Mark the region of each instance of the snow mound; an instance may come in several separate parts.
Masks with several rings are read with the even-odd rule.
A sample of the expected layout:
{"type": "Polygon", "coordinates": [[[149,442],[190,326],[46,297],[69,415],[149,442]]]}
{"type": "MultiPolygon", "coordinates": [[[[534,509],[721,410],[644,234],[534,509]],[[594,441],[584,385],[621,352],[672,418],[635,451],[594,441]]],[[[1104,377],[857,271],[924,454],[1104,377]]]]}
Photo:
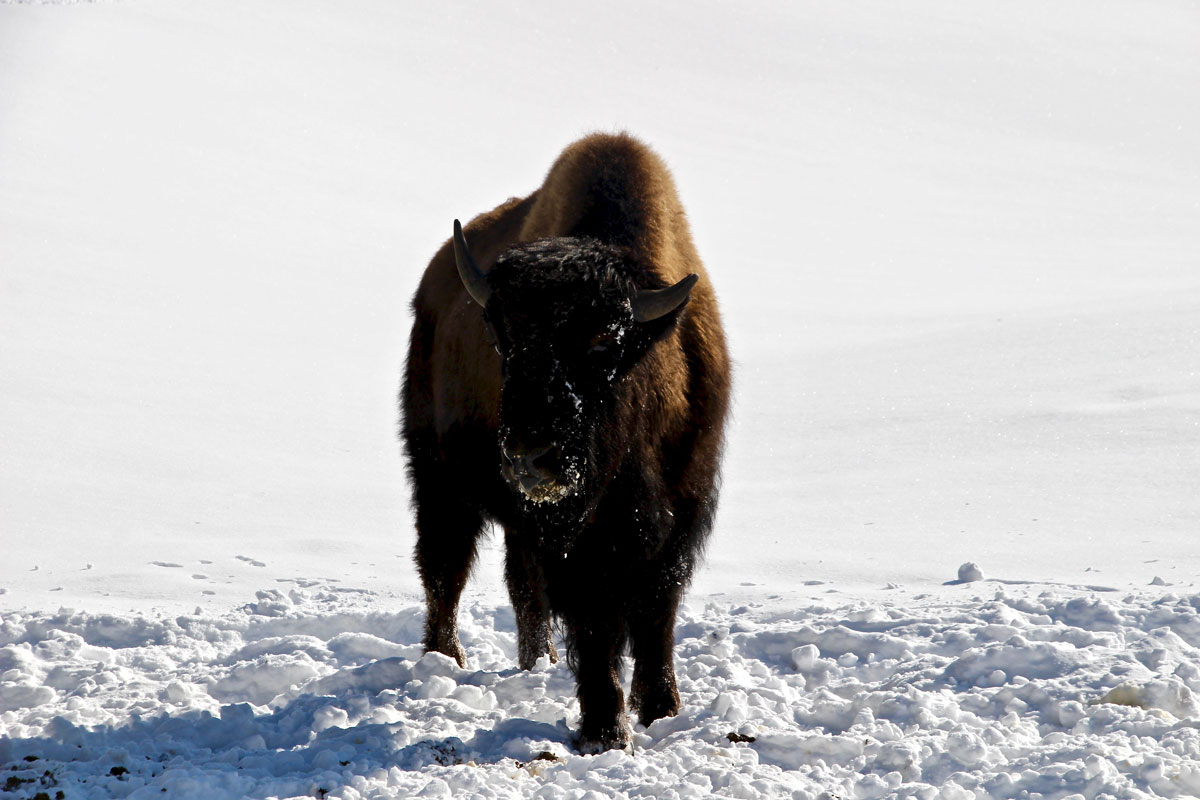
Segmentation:
{"type": "Polygon", "coordinates": [[[1158,709],[1178,718],[1195,718],[1200,716],[1200,709],[1190,688],[1178,679],[1173,678],[1166,680],[1158,680],[1143,684],[1129,682],[1121,684],[1108,692],[1096,702],[1130,706],[1145,709],[1158,709]]]}
{"type": "Polygon", "coordinates": [[[386,609],[375,595],[322,591],[260,594],[256,601],[224,616],[132,617],[78,613],[7,613],[0,618],[0,765],[16,798],[63,790],[68,797],[294,797],[527,796],[782,797],[990,797],[1049,796],[1186,797],[1200,793],[1200,715],[1193,693],[1200,690],[1200,597],[1146,594],[1101,600],[1080,590],[1021,587],[981,601],[888,593],[889,602],[782,612],[715,602],[683,610],[677,630],[676,664],[683,703],[680,715],[635,730],[635,752],[580,756],[571,747],[579,711],[569,670],[544,661],[528,673],[515,669],[515,634],[510,610],[475,604],[460,614],[469,668],[420,650],[421,608],[386,609]]]}

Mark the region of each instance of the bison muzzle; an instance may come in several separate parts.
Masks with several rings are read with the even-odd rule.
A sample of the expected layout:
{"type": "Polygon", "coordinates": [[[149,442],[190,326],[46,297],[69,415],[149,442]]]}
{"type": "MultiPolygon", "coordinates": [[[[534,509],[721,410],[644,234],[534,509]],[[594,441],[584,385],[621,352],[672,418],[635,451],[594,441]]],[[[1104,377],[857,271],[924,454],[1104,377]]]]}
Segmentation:
{"type": "Polygon", "coordinates": [[[635,660],[629,701],[644,725],[679,711],[672,657],[675,615],[713,522],[731,371],[714,293],[695,249],[671,176],[658,156],[631,136],[596,134],[573,144],[557,160],[540,188],[455,228],[426,270],[413,302],[414,319],[401,397],[404,441],[416,515],[416,561],[428,599],[425,648],[465,661],[456,626],[458,604],[485,521],[500,524],[506,537],[506,581],[516,615],[519,665],[528,670],[543,654],[557,660],[550,622],[559,619],[582,711],[578,746],[584,753],[629,746],[630,730],[618,668],[627,649],[635,660]]]}

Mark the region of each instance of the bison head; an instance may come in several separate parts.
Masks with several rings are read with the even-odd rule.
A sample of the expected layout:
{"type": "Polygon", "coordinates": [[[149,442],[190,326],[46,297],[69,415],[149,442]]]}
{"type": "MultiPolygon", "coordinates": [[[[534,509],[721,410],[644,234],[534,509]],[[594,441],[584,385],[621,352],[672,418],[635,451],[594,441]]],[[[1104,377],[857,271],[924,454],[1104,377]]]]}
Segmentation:
{"type": "Polygon", "coordinates": [[[639,434],[622,410],[640,401],[626,379],[647,356],[654,344],[672,331],[698,277],[692,274],[670,287],[632,261],[627,251],[589,238],[553,238],[517,245],[504,252],[485,275],[470,254],[459,223],[455,220],[454,245],[458,271],[470,296],[484,308],[484,318],[501,361],[500,437],[501,471],[529,508],[551,517],[576,521],[591,515],[598,497],[639,434]],[[653,285],[637,286],[632,275],[653,285]]]}

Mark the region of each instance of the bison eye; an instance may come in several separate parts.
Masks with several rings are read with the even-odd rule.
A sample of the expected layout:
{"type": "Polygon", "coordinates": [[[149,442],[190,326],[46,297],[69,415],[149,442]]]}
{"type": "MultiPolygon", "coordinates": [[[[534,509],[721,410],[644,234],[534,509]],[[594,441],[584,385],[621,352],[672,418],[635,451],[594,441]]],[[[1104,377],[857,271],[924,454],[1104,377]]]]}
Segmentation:
{"type": "Polygon", "coordinates": [[[503,358],[503,353],[499,344],[499,339],[493,326],[485,311],[484,316],[485,328],[488,341],[491,343],[497,353],[503,358]]]}

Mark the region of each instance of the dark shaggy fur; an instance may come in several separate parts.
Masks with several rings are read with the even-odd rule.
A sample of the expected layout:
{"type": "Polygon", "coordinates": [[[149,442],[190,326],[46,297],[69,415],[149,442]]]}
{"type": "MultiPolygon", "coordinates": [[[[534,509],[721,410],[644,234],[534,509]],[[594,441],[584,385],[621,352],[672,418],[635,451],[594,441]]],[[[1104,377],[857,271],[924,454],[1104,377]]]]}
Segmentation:
{"type": "Polygon", "coordinates": [[[677,712],[679,705],[672,660],[674,616],[711,526],[717,499],[719,462],[730,388],[730,367],[713,290],[696,251],[670,175],[658,156],[630,136],[597,134],[570,145],[553,165],[542,187],[524,199],[511,200],[469,222],[464,233],[491,290],[485,310],[470,297],[458,275],[450,242],[435,255],[413,300],[414,321],[402,393],[403,433],[416,513],[416,560],[426,590],[428,613],[425,647],[465,661],[456,628],[457,608],[484,521],[495,521],[505,529],[507,583],[517,618],[520,667],[529,669],[543,653],[556,658],[550,627],[551,614],[561,620],[582,710],[580,746],[585,752],[628,745],[630,735],[619,678],[619,659],[627,647],[635,660],[630,702],[644,724],[677,712]],[[673,285],[691,272],[700,275],[687,302],[667,315],[644,323],[634,321],[628,300],[636,291],[673,285]],[[521,490],[517,477],[528,461],[562,490],[549,499],[521,490]]]}

